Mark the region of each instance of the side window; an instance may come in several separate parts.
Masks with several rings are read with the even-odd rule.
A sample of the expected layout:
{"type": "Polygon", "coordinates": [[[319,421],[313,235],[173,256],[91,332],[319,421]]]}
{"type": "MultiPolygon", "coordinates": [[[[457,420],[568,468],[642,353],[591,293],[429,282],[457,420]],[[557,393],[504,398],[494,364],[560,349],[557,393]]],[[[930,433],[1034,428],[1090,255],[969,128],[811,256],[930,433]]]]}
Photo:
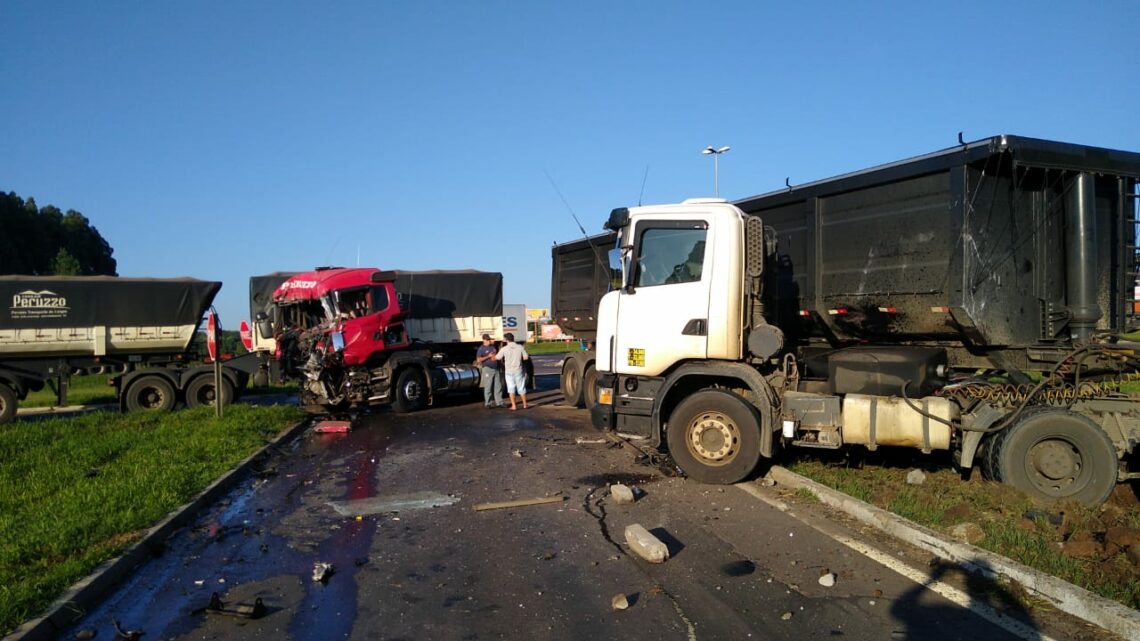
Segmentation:
{"type": "Polygon", "coordinates": [[[372,299],[371,304],[371,310],[373,313],[383,311],[387,309],[389,305],[388,293],[386,288],[382,286],[371,287],[371,295],[372,299]]]}
{"type": "Polygon", "coordinates": [[[636,260],[636,279],[635,286],[650,286],[700,281],[701,277],[707,233],[706,224],[701,223],[683,223],[666,227],[651,227],[642,231],[639,239],[636,260]]]}

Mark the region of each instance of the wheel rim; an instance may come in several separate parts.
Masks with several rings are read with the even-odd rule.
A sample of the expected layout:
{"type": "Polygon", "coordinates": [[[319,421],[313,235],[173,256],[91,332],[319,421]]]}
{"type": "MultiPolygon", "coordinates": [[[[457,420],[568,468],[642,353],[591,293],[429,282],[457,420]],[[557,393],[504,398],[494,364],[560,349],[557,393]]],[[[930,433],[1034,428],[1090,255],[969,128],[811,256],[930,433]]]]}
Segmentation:
{"type": "Polygon", "coordinates": [[[738,424],[724,413],[713,411],[700,414],[691,420],[686,431],[686,444],[690,453],[706,464],[716,466],[729,464],[740,450],[741,433],[738,424]]]}
{"type": "Polygon", "coordinates": [[[1082,453],[1076,443],[1059,435],[1040,439],[1029,448],[1025,460],[1025,472],[1036,488],[1050,496],[1061,497],[1069,495],[1087,485],[1088,472],[1082,453]]]}
{"type": "Polygon", "coordinates": [[[140,391],[139,399],[141,406],[147,409],[155,409],[163,406],[166,397],[163,390],[154,386],[148,386],[140,391]]]}
{"type": "Polygon", "coordinates": [[[404,383],[403,394],[406,399],[411,402],[415,402],[419,400],[422,390],[420,382],[413,377],[404,383]]]}
{"type": "Polygon", "coordinates": [[[200,405],[212,405],[216,398],[216,391],[213,385],[206,385],[201,388],[197,395],[197,400],[200,405]]]}

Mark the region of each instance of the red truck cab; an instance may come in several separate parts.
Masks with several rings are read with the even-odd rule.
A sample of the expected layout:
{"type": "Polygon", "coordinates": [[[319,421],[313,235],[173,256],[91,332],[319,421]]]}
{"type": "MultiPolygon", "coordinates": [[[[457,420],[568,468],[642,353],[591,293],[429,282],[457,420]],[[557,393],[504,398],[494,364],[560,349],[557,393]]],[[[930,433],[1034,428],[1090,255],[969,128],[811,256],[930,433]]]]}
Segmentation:
{"type": "Polygon", "coordinates": [[[404,314],[399,305],[393,277],[375,268],[319,268],[313,271],[296,274],[281,284],[273,293],[273,300],[283,311],[284,327],[305,331],[322,326],[329,342],[338,334],[343,340],[342,360],[345,366],[363,365],[379,353],[409,347],[410,340],[404,325],[404,314]]]}

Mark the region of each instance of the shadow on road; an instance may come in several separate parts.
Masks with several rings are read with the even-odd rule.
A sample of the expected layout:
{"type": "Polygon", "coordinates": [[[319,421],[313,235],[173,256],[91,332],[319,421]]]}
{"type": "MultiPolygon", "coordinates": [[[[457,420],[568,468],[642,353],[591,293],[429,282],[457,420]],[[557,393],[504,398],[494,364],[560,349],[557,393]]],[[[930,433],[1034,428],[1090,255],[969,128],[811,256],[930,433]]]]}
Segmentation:
{"type": "Polygon", "coordinates": [[[916,585],[901,595],[892,605],[891,612],[895,619],[905,625],[905,639],[940,638],[946,631],[937,628],[961,613],[960,606],[943,600],[931,598],[930,585],[955,575],[965,578],[965,592],[969,595],[968,609],[1006,629],[1012,637],[1033,641],[1040,641],[1042,636],[1023,605],[1014,593],[986,576],[996,574],[984,561],[972,561],[978,569],[972,572],[967,568],[940,559],[932,570],[928,581],[916,585]]]}

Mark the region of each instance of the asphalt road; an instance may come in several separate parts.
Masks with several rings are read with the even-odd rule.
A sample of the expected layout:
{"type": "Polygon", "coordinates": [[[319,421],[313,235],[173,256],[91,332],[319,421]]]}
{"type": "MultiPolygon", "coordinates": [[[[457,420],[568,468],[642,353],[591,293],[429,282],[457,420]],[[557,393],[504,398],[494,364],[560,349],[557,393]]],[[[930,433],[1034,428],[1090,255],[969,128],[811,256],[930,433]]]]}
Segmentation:
{"type": "MultiPolygon", "coordinates": [[[[666,474],[670,467],[640,460],[635,449],[590,442],[602,437],[589,426],[586,413],[552,404],[555,391],[536,394],[537,406],[525,411],[485,409],[476,398],[405,416],[384,411],[359,417],[350,434],[304,434],[228,498],[169,541],[167,548],[61,638],[72,639],[78,630],[96,630],[99,638],[114,638],[113,622],[144,631],[144,639],[629,639],[1007,639],[1016,638],[738,488],[707,486],[666,474]],[[668,544],[672,558],[662,565],[649,564],[632,553],[624,541],[624,528],[638,522],[668,544]],[[213,591],[231,605],[262,600],[268,614],[255,621],[203,612],[213,591]],[[557,503],[481,511],[472,508],[480,503],[558,496],[557,503]],[[644,490],[636,504],[616,504],[606,490],[611,482],[624,482],[644,490]],[[322,583],[312,579],[314,562],[332,562],[336,571],[322,583]],[[613,610],[612,599],[621,593],[630,604],[627,610],[613,610]],[[827,570],[838,577],[832,588],[817,580],[827,570]]],[[[557,380],[539,370],[540,390],[556,388],[557,380]]]]}

